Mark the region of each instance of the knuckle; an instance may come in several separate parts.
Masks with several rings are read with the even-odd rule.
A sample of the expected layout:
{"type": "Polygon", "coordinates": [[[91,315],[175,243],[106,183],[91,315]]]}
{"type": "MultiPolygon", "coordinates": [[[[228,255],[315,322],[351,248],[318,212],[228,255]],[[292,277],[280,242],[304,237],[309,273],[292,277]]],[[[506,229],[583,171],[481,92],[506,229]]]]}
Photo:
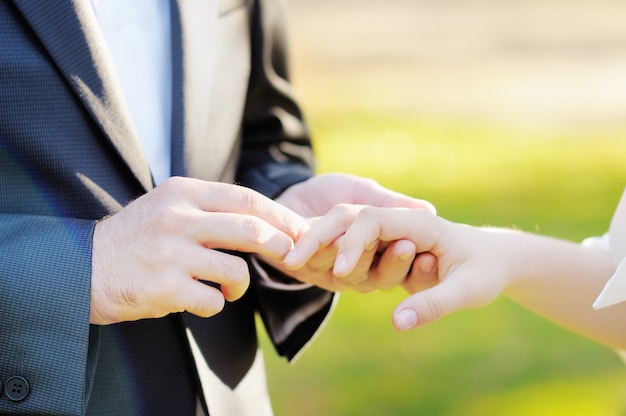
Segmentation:
{"type": "Polygon", "coordinates": [[[328,257],[320,255],[313,255],[306,264],[307,270],[312,273],[317,273],[322,274],[331,273],[331,275],[335,260],[334,256],[332,257],[328,257]]]}
{"type": "Polygon", "coordinates": [[[345,203],[339,203],[335,205],[329,210],[329,213],[342,213],[348,211],[349,207],[349,204],[345,203]]]}
{"type": "Polygon", "coordinates": [[[239,187],[237,197],[238,203],[245,207],[252,212],[258,212],[262,211],[263,199],[259,193],[250,189],[243,187],[239,187]]]}
{"type": "MultiPolygon", "coordinates": [[[[207,284],[190,282],[192,285],[185,284],[179,279],[168,279],[170,282],[163,284],[160,289],[161,293],[161,301],[164,305],[167,304],[167,313],[188,312],[201,317],[208,317],[218,313],[224,308],[224,299],[222,294],[219,290],[207,284]]],[[[190,279],[190,276],[178,276],[181,278],[190,279]]]]}
{"type": "Polygon", "coordinates": [[[354,288],[358,293],[365,294],[369,293],[375,290],[375,289],[373,286],[364,284],[358,284],[360,285],[356,285],[354,288]]]}
{"type": "Polygon", "coordinates": [[[170,195],[174,196],[179,194],[184,191],[186,187],[186,183],[183,178],[177,177],[169,177],[162,182],[151,192],[156,195],[160,198],[164,198],[170,195]]]}
{"type": "Polygon", "coordinates": [[[359,273],[354,273],[350,275],[345,277],[340,278],[342,281],[356,288],[356,286],[357,286],[367,281],[369,276],[367,274],[359,273]]]}
{"type": "Polygon", "coordinates": [[[187,278],[186,273],[179,273],[172,271],[165,275],[161,278],[154,282],[154,286],[160,293],[156,296],[166,299],[172,296],[172,294],[181,294],[181,284],[180,286],[181,279],[187,278]]]}
{"type": "Polygon", "coordinates": [[[171,240],[162,238],[154,238],[148,243],[150,247],[148,254],[150,260],[150,264],[154,265],[159,264],[166,264],[168,265],[177,263],[178,257],[176,247],[177,247],[171,240]]]}
{"type": "Polygon", "coordinates": [[[223,295],[217,290],[211,290],[212,294],[209,296],[207,296],[201,300],[197,300],[192,304],[188,308],[188,310],[197,315],[201,317],[209,317],[214,315],[222,311],[225,305],[225,300],[223,295]]]}
{"type": "Polygon", "coordinates": [[[268,238],[266,229],[262,224],[262,222],[255,217],[251,216],[247,216],[242,219],[241,226],[244,232],[244,243],[247,244],[259,245],[263,242],[268,238]]]}
{"type": "Polygon", "coordinates": [[[444,316],[447,310],[445,302],[441,298],[437,297],[429,297],[425,303],[425,308],[428,315],[432,320],[437,320],[444,316]]]}
{"type": "Polygon", "coordinates": [[[219,282],[220,288],[215,290],[221,291],[220,295],[231,301],[237,299],[243,295],[249,286],[250,280],[250,276],[248,266],[245,260],[237,256],[231,255],[226,255],[222,256],[218,256],[213,264],[214,276],[215,282],[219,282]]]}
{"type": "Polygon", "coordinates": [[[187,188],[188,182],[185,178],[177,176],[173,176],[164,180],[158,187],[168,190],[174,191],[187,188]]]}
{"type": "Polygon", "coordinates": [[[229,273],[227,275],[228,280],[236,284],[244,283],[249,280],[249,275],[248,266],[245,260],[239,257],[234,256],[232,260],[229,265],[230,265],[229,273]]]}
{"type": "Polygon", "coordinates": [[[150,226],[154,230],[156,230],[170,234],[179,234],[181,231],[189,229],[194,219],[190,211],[184,209],[176,205],[167,205],[156,208],[150,221],[150,226]]]}
{"type": "Polygon", "coordinates": [[[345,216],[354,215],[356,209],[355,205],[346,203],[340,203],[335,205],[330,209],[328,213],[334,216],[345,217],[345,216]]]}
{"type": "Polygon", "coordinates": [[[244,259],[235,255],[227,255],[221,256],[222,255],[216,257],[215,270],[219,270],[219,273],[227,286],[229,284],[244,282],[249,279],[248,266],[244,259]]]}
{"type": "Polygon", "coordinates": [[[368,222],[371,220],[375,219],[379,210],[377,207],[370,206],[366,206],[359,211],[358,215],[359,219],[368,222]]]}

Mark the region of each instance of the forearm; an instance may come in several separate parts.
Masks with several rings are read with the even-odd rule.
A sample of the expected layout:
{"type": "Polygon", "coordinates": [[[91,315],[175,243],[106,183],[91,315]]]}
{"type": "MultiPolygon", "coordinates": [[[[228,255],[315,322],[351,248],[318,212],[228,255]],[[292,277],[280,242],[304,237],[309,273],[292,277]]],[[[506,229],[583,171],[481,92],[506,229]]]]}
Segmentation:
{"type": "Polygon", "coordinates": [[[504,293],[518,303],[544,317],[575,332],[604,344],[618,348],[626,348],[626,305],[622,304],[602,310],[593,310],[592,304],[613,272],[615,267],[609,255],[602,251],[562,240],[530,234],[513,232],[504,232],[497,236],[509,254],[501,257],[504,261],[509,260],[508,271],[511,277],[504,293]]]}

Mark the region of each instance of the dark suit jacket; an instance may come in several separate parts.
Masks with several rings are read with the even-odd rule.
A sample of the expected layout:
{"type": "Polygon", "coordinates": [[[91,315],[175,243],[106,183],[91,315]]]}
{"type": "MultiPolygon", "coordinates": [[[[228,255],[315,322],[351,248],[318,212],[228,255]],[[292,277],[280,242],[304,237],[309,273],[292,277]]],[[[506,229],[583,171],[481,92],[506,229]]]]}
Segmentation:
{"type": "MultiPolygon", "coordinates": [[[[193,415],[196,396],[206,397],[212,414],[237,414],[266,405],[261,364],[257,359],[255,312],[259,310],[280,354],[291,358],[304,346],[323,321],[332,303],[332,294],[316,288],[280,292],[255,283],[242,300],[230,304],[217,316],[206,320],[180,313],[161,318],[101,327],[89,325],[90,280],[92,237],[95,220],[119,211],[126,203],[153,188],[152,177],[118,87],[110,72],[88,0],[8,1],[0,1],[0,383],[0,414],[106,414],[193,415]]],[[[174,61],[172,173],[214,181],[237,182],[271,196],[311,175],[311,149],[306,130],[287,81],[281,10],[273,0],[172,0],[172,18],[174,61]]]]}

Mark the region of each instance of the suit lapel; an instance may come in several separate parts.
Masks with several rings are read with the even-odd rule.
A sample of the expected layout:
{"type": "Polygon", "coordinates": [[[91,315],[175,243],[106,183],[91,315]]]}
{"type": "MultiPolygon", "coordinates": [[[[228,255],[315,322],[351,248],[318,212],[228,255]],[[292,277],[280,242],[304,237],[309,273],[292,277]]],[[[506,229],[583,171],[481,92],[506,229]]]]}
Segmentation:
{"type": "Polygon", "coordinates": [[[113,76],[114,72],[107,51],[97,27],[97,23],[89,2],[78,0],[69,0],[42,2],[35,2],[28,0],[14,0],[24,17],[30,24],[72,87],[96,122],[145,190],[152,189],[152,177],[118,83],[113,76]]]}
{"type": "Polygon", "coordinates": [[[207,117],[211,108],[212,73],[214,68],[216,23],[219,0],[172,0],[173,89],[172,140],[172,175],[203,177],[201,173],[211,157],[207,135],[207,117]],[[204,158],[193,157],[199,154],[204,158]]]}

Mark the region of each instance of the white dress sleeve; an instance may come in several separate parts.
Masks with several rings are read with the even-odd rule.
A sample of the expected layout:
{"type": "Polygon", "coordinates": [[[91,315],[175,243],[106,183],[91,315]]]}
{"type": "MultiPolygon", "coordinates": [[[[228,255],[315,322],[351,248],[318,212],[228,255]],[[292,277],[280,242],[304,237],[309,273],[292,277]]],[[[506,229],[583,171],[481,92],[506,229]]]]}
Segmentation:
{"type": "Polygon", "coordinates": [[[602,291],[597,298],[593,305],[594,309],[598,309],[605,308],[626,301],[626,192],[624,192],[619,203],[612,220],[609,231],[600,237],[592,237],[583,241],[583,245],[589,246],[606,251],[610,254],[616,266],[616,270],[614,274],[608,281],[602,291]]]}

